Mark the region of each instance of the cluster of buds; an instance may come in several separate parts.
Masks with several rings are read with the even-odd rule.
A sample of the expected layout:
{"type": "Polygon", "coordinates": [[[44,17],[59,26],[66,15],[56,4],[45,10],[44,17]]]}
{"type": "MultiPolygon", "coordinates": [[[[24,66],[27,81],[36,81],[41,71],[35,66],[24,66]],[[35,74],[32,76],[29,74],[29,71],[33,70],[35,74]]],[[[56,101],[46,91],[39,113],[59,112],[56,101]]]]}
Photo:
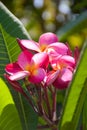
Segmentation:
{"type": "Polygon", "coordinates": [[[7,64],[5,69],[7,73],[6,72],[5,76],[8,81],[13,87],[14,89],[24,95],[27,99],[31,105],[35,112],[36,112],[45,119],[46,122],[51,126],[56,125],[57,120],[56,111],[56,93],[57,89],[63,89],[67,88],[69,83],[72,79],[73,73],[74,72],[78,57],[79,54],[78,49],[78,48],[75,49],[74,54],[73,54],[68,45],[69,44],[65,44],[58,41],[58,37],[54,34],[50,32],[49,32],[41,35],[38,42],[33,41],[33,40],[17,39],[17,41],[22,51],[19,55],[17,61],[13,63],[7,64]],[[24,87],[20,85],[19,80],[23,80],[24,81],[25,89],[28,91],[29,95],[29,97],[24,90],[24,87]],[[31,95],[31,99],[30,97],[31,95]]]}

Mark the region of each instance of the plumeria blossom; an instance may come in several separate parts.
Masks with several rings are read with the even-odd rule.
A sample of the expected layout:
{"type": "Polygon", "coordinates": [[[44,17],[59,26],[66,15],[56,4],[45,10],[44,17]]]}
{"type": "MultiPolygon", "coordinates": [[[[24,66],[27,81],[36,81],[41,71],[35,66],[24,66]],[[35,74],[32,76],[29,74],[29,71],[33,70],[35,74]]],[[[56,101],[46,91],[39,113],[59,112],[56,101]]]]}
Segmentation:
{"type": "Polygon", "coordinates": [[[53,52],[57,52],[57,54],[59,54],[64,55],[68,53],[69,49],[65,44],[58,41],[58,37],[53,33],[50,32],[46,33],[45,33],[41,35],[38,42],[36,42],[32,40],[28,40],[22,39],[23,40],[17,39],[17,41],[19,45],[22,49],[23,50],[27,49],[30,50],[37,52],[47,52],[45,53],[49,54],[50,57],[52,51],[53,52]]]}
{"type": "Polygon", "coordinates": [[[58,36],[53,33],[49,32],[41,35],[38,41],[38,42],[33,41],[33,40],[17,39],[18,43],[22,50],[21,54],[18,56],[18,60],[14,63],[11,63],[6,66],[6,72],[10,75],[9,78],[11,80],[18,80],[28,77],[30,82],[36,83],[40,83],[42,80],[44,84],[48,86],[48,85],[52,84],[57,88],[62,89],[67,87],[69,82],[72,80],[73,73],[76,65],[79,53],[78,52],[78,48],[75,49],[74,56],[72,56],[72,52],[70,49],[68,44],[65,44],[58,41],[58,36]],[[33,54],[29,51],[34,51],[34,53],[33,54]],[[51,66],[51,69],[48,67],[51,66]]]}
{"type": "Polygon", "coordinates": [[[72,80],[73,72],[75,68],[75,60],[72,56],[66,55],[62,55],[64,56],[56,57],[51,61],[51,65],[53,69],[52,71],[48,72],[48,73],[44,80],[47,85],[53,84],[56,88],[61,89],[62,89],[66,88],[71,80],[72,80]]]}
{"type": "Polygon", "coordinates": [[[22,52],[21,52],[19,56],[18,57],[18,58],[17,62],[8,64],[5,69],[6,69],[6,71],[9,75],[10,73],[9,79],[13,81],[22,79],[26,77],[27,77],[30,79],[28,80],[34,83],[38,83],[41,82],[44,78],[46,74],[45,69],[43,69],[47,67],[49,62],[48,55],[45,53],[44,52],[35,54],[36,55],[31,55],[33,54],[26,50],[22,52]]]}

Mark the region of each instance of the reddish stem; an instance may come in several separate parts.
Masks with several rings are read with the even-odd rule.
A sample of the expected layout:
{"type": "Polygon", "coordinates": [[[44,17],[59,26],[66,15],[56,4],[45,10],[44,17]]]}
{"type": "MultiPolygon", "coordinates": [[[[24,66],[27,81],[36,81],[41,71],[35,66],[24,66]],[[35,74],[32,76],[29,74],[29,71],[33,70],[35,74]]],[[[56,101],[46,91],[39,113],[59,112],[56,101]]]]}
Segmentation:
{"type": "Polygon", "coordinates": [[[52,118],[51,111],[50,102],[49,101],[48,92],[46,87],[43,88],[44,90],[45,99],[48,110],[48,114],[50,119],[52,118]]]}
{"type": "Polygon", "coordinates": [[[55,121],[56,121],[56,88],[54,88],[53,97],[53,103],[52,107],[53,105],[52,110],[52,120],[55,121]]]}
{"type": "Polygon", "coordinates": [[[43,113],[42,102],[42,98],[41,87],[37,86],[36,85],[38,97],[38,102],[37,102],[40,115],[44,114],[43,113]]]}

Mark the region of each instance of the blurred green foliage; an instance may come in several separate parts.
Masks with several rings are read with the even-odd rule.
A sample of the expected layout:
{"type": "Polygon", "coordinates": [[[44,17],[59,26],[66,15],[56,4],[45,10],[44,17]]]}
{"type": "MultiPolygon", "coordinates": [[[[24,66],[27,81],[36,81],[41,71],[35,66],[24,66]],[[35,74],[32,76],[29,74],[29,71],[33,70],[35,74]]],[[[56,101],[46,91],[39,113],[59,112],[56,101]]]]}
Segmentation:
{"type": "MultiPolygon", "coordinates": [[[[50,31],[56,33],[60,28],[66,24],[67,24],[68,21],[76,19],[79,14],[86,10],[87,6],[87,0],[10,0],[1,0],[13,14],[17,16],[22,22],[28,31],[32,39],[38,41],[39,36],[43,33],[46,32],[50,31]]],[[[76,32],[66,39],[70,44],[72,48],[76,46],[76,45],[79,45],[80,48],[84,40],[87,35],[87,28],[84,29],[81,29],[80,32],[76,32]],[[73,42],[74,40],[74,44],[73,42]],[[78,41],[78,44],[77,43],[78,41]]]]}

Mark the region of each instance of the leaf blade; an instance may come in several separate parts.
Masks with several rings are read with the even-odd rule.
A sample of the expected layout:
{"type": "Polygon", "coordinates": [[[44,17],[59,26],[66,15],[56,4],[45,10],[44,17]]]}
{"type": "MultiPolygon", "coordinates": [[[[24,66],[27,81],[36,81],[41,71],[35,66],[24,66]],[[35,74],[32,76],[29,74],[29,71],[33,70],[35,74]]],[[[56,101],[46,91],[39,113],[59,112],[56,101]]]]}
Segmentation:
{"type": "MultiPolygon", "coordinates": [[[[29,39],[30,37],[27,32],[23,25],[9,10],[0,2],[0,25],[1,23],[0,30],[0,49],[1,47],[0,56],[0,75],[3,79],[3,73],[5,73],[5,65],[10,62],[14,62],[17,58],[18,55],[20,51],[20,49],[16,41],[16,38],[29,39]],[[9,23],[11,24],[8,24],[9,23]]],[[[38,116],[37,115],[27,103],[26,103],[27,101],[24,102],[24,97],[18,93],[16,92],[9,86],[10,89],[13,96],[14,101],[15,101],[18,112],[22,123],[22,129],[25,130],[31,129],[32,130],[36,129],[37,125],[38,116]],[[31,124],[31,118],[34,119],[34,118],[36,119],[32,121],[32,127],[31,124]]]]}
{"type": "Polygon", "coordinates": [[[11,35],[13,37],[20,38],[24,39],[22,38],[30,39],[30,37],[23,25],[18,18],[13,15],[4,5],[1,1],[0,4],[0,22],[5,31],[11,35]]]}
{"type": "Polygon", "coordinates": [[[8,130],[13,130],[17,129],[18,130],[22,130],[21,124],[20,121],[17,110],[16,111],[16,107],[13,100],[11,95],[6,85],[2,79],[0,77],[0,128],[5,130],[10,129],[8,130]]]}
{"type": "Polygon", "coordinates": [[[72,81],[67,95],[66,96],[64,108],[60,123],[59,128],[60,126],[60,130],[76,130],[77,125],[80,114],[82,109],[83,103],[83,102],[85,99],[87,92],[87,82],[85,86],[84,85],[85,81],[87,77],[87,71],[84,71],[85,68],[86,70],[87,64],[87,41],[86,41],[82,50],[82,53],[80,57],[81,57],[79,63],[77,67],[77,69],[72,81]],[[78,107],[80,106],[81,108],[78,107]],[[82,96],[81,94],[82,92],[82,96]],[[79,114],[78,112],[79,110],[79,114]]]}
{"type": "Polygon", "coordinates": [[[66,41],[67,37],[69,37],[69,35],[70,35],[77,32],[81,31],[83,28],[87,28],[87,23],[86,25],[87,21],[87,11],[82,12],[84,13],[79,14],[79,16],[74,20],[69,21],[69,22],[58,30],[57,33],[58,36],[60,41],[66,41]]]}

